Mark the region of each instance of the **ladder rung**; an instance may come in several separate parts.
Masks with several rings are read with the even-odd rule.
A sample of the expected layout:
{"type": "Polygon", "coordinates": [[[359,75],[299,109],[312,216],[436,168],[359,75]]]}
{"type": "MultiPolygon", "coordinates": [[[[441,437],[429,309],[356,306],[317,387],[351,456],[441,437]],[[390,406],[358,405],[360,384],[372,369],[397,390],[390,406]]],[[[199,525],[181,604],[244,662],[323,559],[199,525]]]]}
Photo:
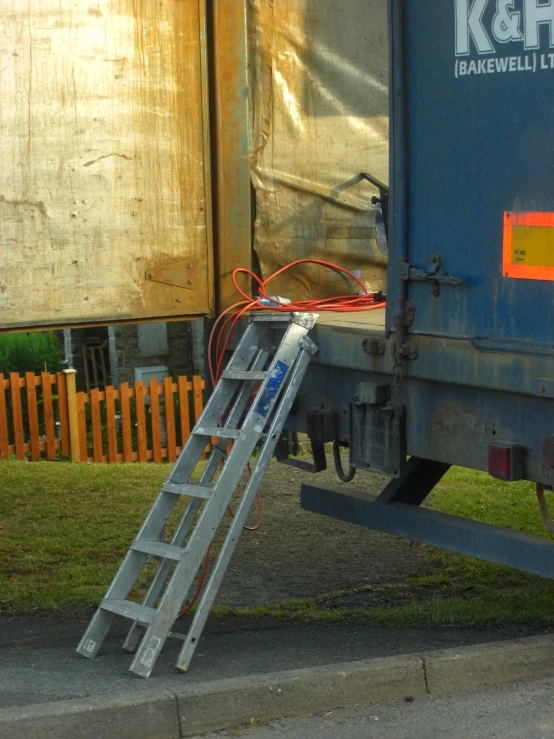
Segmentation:
{"type": "Polygon", "coordinates": [[[198,427],[198,426],[193,429],[193,434],[208,437],[217,437],[231,439],[238,439],[241,433],[241,429],[214,427],[198,427]]]}
{"type": "Polygon", "coordinates": [[[145,553],[154,556],[177,561],[181,560],[184,554],[185,549],[169,544],[157,541],[137,540],[130,546],[132,550],[145,553]]]}
{"type": "Polygon", "coordinates": [[[124,600],[105,599],[100,603],[100,608],[102,609],[141,623],[149,624],[153,621],[157,614],[157,610],[132,601],[124,600]]]}
{"type": "Polygon", "coordinates": [[[172,483],[168,482],[163,485],[162,490],[164,492],[205,499],[211,499],[214,490],[213,486],[187,483],[189,484],[172,483]]]}
{"type": "Polygon", "coordinates": [[[266,378],[268,373],[264,371],[256,371],[238,370],[228,369],[223,371],[220,379],[229,379],[243,381],[262,381],[266,378]]]}

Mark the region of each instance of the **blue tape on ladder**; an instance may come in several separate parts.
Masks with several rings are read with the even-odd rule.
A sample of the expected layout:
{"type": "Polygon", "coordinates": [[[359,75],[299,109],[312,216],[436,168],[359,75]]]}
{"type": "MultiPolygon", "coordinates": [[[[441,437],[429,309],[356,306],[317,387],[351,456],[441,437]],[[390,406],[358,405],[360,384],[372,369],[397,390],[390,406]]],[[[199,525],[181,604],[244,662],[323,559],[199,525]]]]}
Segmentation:
{"type": "Polygon", "coordinates": [[[272,371],[272,374],[268,381],[265,389],[255,409],[255,411],[264,417],[266,417],[268,413],[270,405],[277,394],[289,368],[287,364],[279,360],[276,363],[272,371]]]}

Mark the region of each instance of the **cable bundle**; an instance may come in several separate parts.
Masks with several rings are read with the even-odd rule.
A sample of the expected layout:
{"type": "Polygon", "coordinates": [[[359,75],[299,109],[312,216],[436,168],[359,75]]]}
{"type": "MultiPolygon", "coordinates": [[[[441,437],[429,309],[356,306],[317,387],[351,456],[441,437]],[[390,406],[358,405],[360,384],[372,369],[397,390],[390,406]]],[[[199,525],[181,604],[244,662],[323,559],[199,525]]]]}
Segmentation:
{"type": "Polygon", "coordinates": [[[328,312],[348,313],[384,307],[384,301],[376,299],[376,294],[368,291],[358,277],[348,270],[333,263],[317,259],[306,258],[294,261],[281,268],[264,280],[247,268],[236,268],[232,274],[232,280],[236,290],[245,299],[230,306],[216,320],[208,342],[208,362],[211,382],[215,386],[221,374],[226,351],[233,332],[240,319],[247,313],[258,310],[269,310],[275,312],[311,312],[315,313],[328,312]],[[300,264],[315,264],[330,269],[351,279],[360,289],[361,295],[344,295],[335,297],[283,303],[277,298],[268,294],[267,289],[270,282],[286,271],[300,264]],[[243,291],[238,284],[237,279],[240,274],[247,274],[258,286],[258,296],[253,298],[243,291]],[[215,343],[215,360],[214,357],[214,341],[215,343]]]}

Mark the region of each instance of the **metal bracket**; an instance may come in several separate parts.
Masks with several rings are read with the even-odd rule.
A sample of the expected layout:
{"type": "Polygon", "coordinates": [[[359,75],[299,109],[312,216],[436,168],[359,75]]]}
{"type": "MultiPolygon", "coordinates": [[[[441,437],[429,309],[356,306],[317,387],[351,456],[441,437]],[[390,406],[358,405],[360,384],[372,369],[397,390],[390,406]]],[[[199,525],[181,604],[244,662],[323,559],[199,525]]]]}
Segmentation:
{"type": "Polygon", "coordinates": [[[317,473],[327,469],[327,464],[324,444],[333,441],[338,437],[339,429],[339,420],[338,413],[334,410],[321,407],[306,411],[306,429],[311,445],[313,463],[289,458],[289,443],[282,440],[275,449],[275,455],[278,462],[311,473],[317,473]]]}
{"type": "Polygon", "coordinates": [[[400,276],[403,281],[422,281],[430,283],[432,295],[436,297],[440,294],[440,285],[451,285],[458,286],[462,284],[461,279],[444,273],[443,266],[443,256],[437,253],[433,255],[429,269],[426,271],[420,270],[405,262],[401,263],[400,268],[400,276]]]}
{"type": "Polygon", "coordinates": [[[363,340],[362,345],[363,350],[366,354],[371,355],[376,355],[381,356],[385,354],[386,348],[386,340],[374,337],[370,337],[363,340]]]}
{"type": "Polygon", "coordinates": [[[379,190],[379,197],[372,196],[371,203],[374,205],[380,204],[382,213],[386,239],[388,244],[389,220],[389,187],[385,184],[373,176],[365,172],[361,172],[359,176],[369,182],[379,190]]]}
{"type": "Polygon", "coordinates": [[[278,445],[275,449],[275,454],[276,460],[280,463],[312,474],[316,474],[327,469],[326,457],[324,443],[311,440],[311,444],[313,463],[308,462],[294,458],[288,457],[288,449],[286,445],[278,445]]]}
{"type": "Polygon", "coordinates": [[[300,339],[299,344],[300,348],[305,351],[312,356],[316,354],[318,350],[317,346],[310,338],[305,336],[300,339]]]}
{"type": "Polygon", "coordinates": [[[408,360],[413,360],[417,359],[418,355],[418,348],[416,344],[412,342],[408,341],[403,344],[401,348],[400,355],[403,359],[408,360]]]}

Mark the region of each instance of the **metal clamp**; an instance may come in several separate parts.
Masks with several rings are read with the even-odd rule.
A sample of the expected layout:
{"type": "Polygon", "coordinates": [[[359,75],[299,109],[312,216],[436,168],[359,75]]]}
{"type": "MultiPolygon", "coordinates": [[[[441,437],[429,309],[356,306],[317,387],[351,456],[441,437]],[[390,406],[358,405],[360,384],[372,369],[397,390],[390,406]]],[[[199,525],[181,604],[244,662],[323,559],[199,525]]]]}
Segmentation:
{"type": "Polygon", "coordinates": [[[435,297],[439,295],[441,284],[460,286],[463,283],[461,279],[444,273],[443,266],[443,257],[440,253],[432,256],[430,267],[427,271],[420,270],[405,262],[401,263],[400,268],[400,276],[403,281],[420,281],[429,282],[431,286],[431,292],[435,297]]]}
{"type": "Polygon", "coordinates": [[[401,357],[406,360],[412,361],[417,359],[419,351],[417,346],[413,341],[408,341],[401,345],[400,356],[401,357]]]}

